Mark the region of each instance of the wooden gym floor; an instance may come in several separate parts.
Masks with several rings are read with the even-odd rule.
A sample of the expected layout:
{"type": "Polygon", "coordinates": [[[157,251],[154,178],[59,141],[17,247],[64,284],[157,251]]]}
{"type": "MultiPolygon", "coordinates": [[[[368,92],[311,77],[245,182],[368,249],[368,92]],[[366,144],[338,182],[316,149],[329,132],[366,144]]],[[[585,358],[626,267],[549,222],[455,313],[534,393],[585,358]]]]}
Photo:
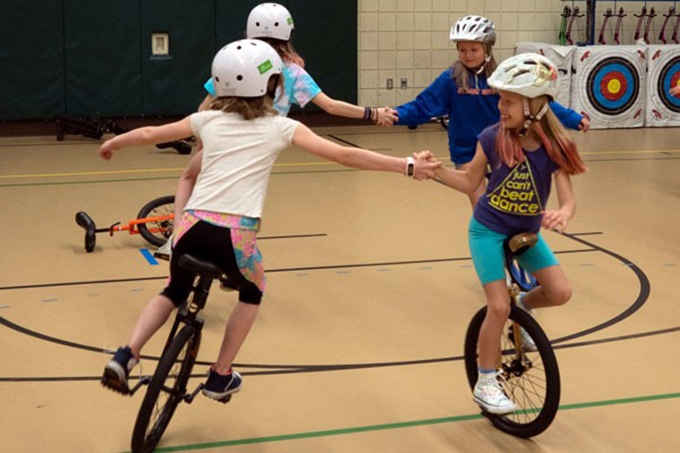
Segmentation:
{"type": "MultiPolygon", "coordinates": [[[[282,154],[271,179],[260,244],[268,271],[268,289],[258,319],[236,363],[245,378],[243,390],[226,406],[199,396],[193,404],[180,406],[161,442],[159,451],[267,452],[597,452],[678,451],[680,411],[680,307],[678,299],[680,280],[680,129],[597,130],[576,137],[591,171],[574,179],[579,211],[565,236],[545,232],[573,285],[575,295],[569,305],[539,312],[538,318],[555,344],[563,385],[560,413],[548,431],[529,441],[502,434],[481,417],[467,386],[462,359],[463,339],[468,320],[485,303],[469,259],[465,229],[471,213],[466,197],[432,182],[417,183],[395,174],[349,170],[291,148],[282,154]]],[[[73,136],[60,143],[53,136],[0,138],[0,201],[2,208],[0,260],[0,450],[4,452],[119,452],[129,450],[131,432],[143,391],[129,398],[102,389],[98,380],[111,351],[125,341],[141,308],[163,285],[168,263],[148,261],[142,249],[154,250],[140,236],[99,234],[95,252],[85,253],[82,230],[74,223],[75,212],[87,211],[100,228],[131,220],[148,200],[174,192],[176,179],[189,157],[149,147],[120,151],[110,163],[98,159],[98,141],[73,136]]],[[[433,124],[416,129],[355,126],[315,129],[328,138],[400,156],[428,147],[443,159],[447,157],[445,132],[433,124]]],[[[216,353],[235,294],[214,290],[205,312],[206,326],[196,374],[203,374],[216,353]]],[[[165,336],[160,333],[144,350],[145,355],[157,356],[165,336]]],[[[144,359],[141,373],[152,374],[156,361],[144,359]]]]}

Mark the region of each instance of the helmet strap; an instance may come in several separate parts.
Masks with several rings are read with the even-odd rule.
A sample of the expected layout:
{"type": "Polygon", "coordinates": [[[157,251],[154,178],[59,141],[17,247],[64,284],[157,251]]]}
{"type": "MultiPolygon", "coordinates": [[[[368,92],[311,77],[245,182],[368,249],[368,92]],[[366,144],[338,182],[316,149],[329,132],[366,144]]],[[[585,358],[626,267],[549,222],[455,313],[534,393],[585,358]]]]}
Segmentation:
{"type": "Polygon", "coordinates": [[[491,54],[486,54],[484,60],[484,62],[476,72],[477,75],[481,74],[484,70],[487,64],[491,59],[492,58],[491,54]]]}
{"type": "Polygon", "coordinates": [[[536,115],[531,114],[529,107],[528,97],[522,97],[525,120],[522,127],[517,134],[520,136],[525,136],[529,129],[532,123],[539,121],[544,116],[547,111],[549,107],[549,103],[546,102],[541,109],[536,115]]]}

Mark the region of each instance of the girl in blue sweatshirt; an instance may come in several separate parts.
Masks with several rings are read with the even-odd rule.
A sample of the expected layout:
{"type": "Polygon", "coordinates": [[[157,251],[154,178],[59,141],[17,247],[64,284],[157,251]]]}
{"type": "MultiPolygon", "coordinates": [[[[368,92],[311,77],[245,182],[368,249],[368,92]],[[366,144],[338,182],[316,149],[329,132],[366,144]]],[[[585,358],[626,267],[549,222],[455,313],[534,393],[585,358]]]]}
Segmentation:
{"type": "MultiPolygon", "coordinates": [[[[465,169],[474,156],[478,136],[483,129],[498,122],[500,115],[498,104],[500,99],[497,91],[489,86],[486,79],[495,71],[497,65],[492,54],[492,48],[496,40],[495,24],[488,18],[471,15],[459,19],[451,29],[450,39],[456,43],[459,58],[454,64],[439,75],[436,80],[413,100],[396,108],[399,120],[393,124],[413,126],[429,122],[431,118],[446,115],[450,118],[448,129],[450,159],[458,169],[465,169]]],[[[568,128],[587,131],[589,127],[588,119],[574,111],[552,101],[550,107],[562,124],[568,128]]],[[[483,182],[469,197],[473,207],[484,192],[485,184],[483,182]]]]}

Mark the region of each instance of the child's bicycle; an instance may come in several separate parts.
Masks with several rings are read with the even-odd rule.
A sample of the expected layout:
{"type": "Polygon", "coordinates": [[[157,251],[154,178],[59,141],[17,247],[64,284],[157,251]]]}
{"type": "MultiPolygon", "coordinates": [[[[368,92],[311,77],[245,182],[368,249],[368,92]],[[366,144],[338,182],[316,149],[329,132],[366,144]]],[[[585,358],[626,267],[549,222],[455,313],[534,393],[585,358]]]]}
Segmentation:
{"type": "MultiPolygon", "coordinates": [[[[225,286],[233,289],[235,286],[219,267],[209,262],[200,260],[190,255],[182,255],[179,260],[179,266],[197,275],[192,297],[185,306],[179,308],[159,361],[153,376],[142,377],[139,382],[127,393],[131,396],[144,385],[149,385],[139,410],[133,431],[131,445],[132,453],[145,453],[153,451],[171,420],[177,407],[181,402],[192,403],[197,394],[203,389],[204,383],[199,384],[191,393],[187,389],[187,384],[196,361],[200,345],[204,320],[196,316],[205,306],[212,282],[217,278],[225,286]]],[[[228,395],[219,402],[226,403],[232,398],[228,395]]]]}
{"type": "MultiPolygon", "coordinates": [[[[528,278],[528,273],[518,266],[514,258],[534,245],[538,241],[535,233],[521,233],[510,238],[504,246],[505,250],[508,287],[511,303],[511,311],[502,336],[499,358],[500,381],[507,395],[519,406],[518,410],[510,414],[496,415],[481,411],[495,427],[506,433],[523,438],[533,437],[545,431],[554,419],[558,409],[561,391],[559,370],[556,358],[549,340],[537,321],[527,312],[515,305],[515,296],[521,291],[527,291],[537,284],[533,277],[528,278]],[[525,348],[522,339],[521,328],[525,331],[535,344],[535,348],[525,348]]],[[[483,307],[475,314],[468,327],[465,340],[465,364],[469,385],[474,389],[478,376],[478,340],[481,327],[486,315],[487,308],[483,307]]]]}
{"type": "Polygon", "coordinates": [[[97,228],[95,223],[89,215],[83,211],[77,213],[75,219],[77,224],[85,230],[85,239],[84,243],[85,249],[88,253],[94,250],[96,243],[96,233],[108,232],[112,237],[114,232],[127,231],[132,235],[139,234],[152,245],[159,247],[169,239],[173,232],[174,214],[174,196],[165,196],[152,200],[143,206],[134,220],[130,220],[126,226],[118,222],[107,228],[97,228]]]}

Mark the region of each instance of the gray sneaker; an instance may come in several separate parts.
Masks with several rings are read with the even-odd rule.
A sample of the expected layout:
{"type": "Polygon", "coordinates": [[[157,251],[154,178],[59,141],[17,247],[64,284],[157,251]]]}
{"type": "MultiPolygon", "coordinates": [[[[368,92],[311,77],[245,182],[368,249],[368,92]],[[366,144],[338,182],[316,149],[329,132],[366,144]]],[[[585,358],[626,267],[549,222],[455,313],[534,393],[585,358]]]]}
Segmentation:
{"type": "Polygon", "coordinates": [[[172,242],[173,238],[171,236],[165,243],[154,252],[154,257],[160,259],[168,261],[170,260],[172,252],[172,242]]]}

